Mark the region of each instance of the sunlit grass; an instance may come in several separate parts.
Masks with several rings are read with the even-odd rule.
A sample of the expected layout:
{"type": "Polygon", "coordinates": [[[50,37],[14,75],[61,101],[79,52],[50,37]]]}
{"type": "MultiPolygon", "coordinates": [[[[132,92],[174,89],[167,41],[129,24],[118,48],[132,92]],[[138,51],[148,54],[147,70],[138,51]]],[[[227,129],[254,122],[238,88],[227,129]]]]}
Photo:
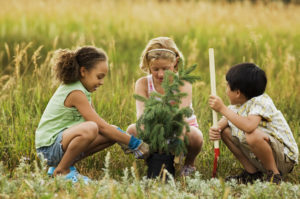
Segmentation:
{"type": "MultiPolygon", "coordinates": [[[[267,91],[286,118],[293,132],[298,145],[300,144],[300,100],[300,67],[299,63],[300,51],[300,7],[292,5],[288,6],[279,3],[266,5],[261,4],[255,5],[247,3],[226,4],[220,3],[172,1],[168,2],[134,0],[130,1],[99,1],[95,0],[81,1],[46,0],[42,1],[27,0],[21,1],[14,0],[8,1],[0,0],[1,7],[0,18],[0,159],[3,163],[3,168],[11,173],[7,178],[14,176],[15,170],[21,158],[26,157],[31,167],[36,157],[34,142],[34,133],[44,109],[58,85],[52,74],[51,68],[54,64],[50,61],[54,51],[59,48],[75,48],[82,45],[95,45],[107,51],[110,61],[110,72],[103,87],[93,94],[93,101],[98,114],[112,124],[125,128],[136,120],[133,94],[135,81],[144,74],[138,68],[139,58],[148,40],[157,36],[171,36],[185,55],[187,65],[198,64],[196,73],[203,77],[201,81],[196,83],[193,88],[193,104],[205,141],[203,149],[196,161],[196,166],[203,180],[209,180],[211,176],[213,157],[213,145],[208,139],[207,133],[212,121],[211,112],[206,103],[210,92],[208,62],[208,48],[213,47],[215,51],[217,82],[217,92],[228,103],[225,94],[225,73],[231,65],[245,61],[255,62],[266,71],[268,79],[267,91]]],[[[117,145],[80,162],[78,166],[83,173],[96,180],[103,178],[104,157],[107,152],[111,152],[110,167],[110,177],[121,181],[123,169],[135,165],[133,156],[125,156],[117,145]]],[[[222,143],[218,174],[222,178],[229,174],[238,172],[241,167],[222,143]]],[[[292,173],[284,179],[298,185],[300,181],[300,169],[297,165],[292,173]]],[[[146,174],[146,169],[143,161],[136,161],[136,167],[140,177],[146,174]]],[[[247,189],[234,187],[244,194],[247,189]]],[[[67,193],[57,190],[59,197],[67,193]]],[[[186,189],[184,183],[179,189],[186,189]]],[[[224,195],[225,187],[220,196],[224,195]]],[[[194,193],[190,188],[187,192],[194,193]]],[[[247,191],[254,190],[255,186],[247,191]]]]}
{"type": "Polygon", "coordinates": [[[40,167],[33,161],[33,167],[26,163],[26,159],[21,159],[20,165],[16,169],[12,176],[7,175],[6,170],[0,162],[0,197],[3,198],[94,198],[205,198],[209,199],[214,198],[272,198],[276,199],[287,198],[300,198],[299,186],[284,182],[279,186],[275,184],[267,183],[263,183],[258,181],[250,185],[238,185],[235,181],[225,182],[216,178],[205,180],[202,174],[197,171],[192,178],[188,177],[180,180],[174,180],[170,174],[164,173],[170,177],[168,181],[156,179],[141,178],[134,166],[122,168],[122,173],[120,173],[120,179],[116,180],[111,177],[110,158],[110,152],[105,156],[105,164],[101,178],[91,181],[88,186],[81,181],[75,184],[65,180],[61,177],[52,178],[47,176],[44,171],[44,164],[40,167]]]}

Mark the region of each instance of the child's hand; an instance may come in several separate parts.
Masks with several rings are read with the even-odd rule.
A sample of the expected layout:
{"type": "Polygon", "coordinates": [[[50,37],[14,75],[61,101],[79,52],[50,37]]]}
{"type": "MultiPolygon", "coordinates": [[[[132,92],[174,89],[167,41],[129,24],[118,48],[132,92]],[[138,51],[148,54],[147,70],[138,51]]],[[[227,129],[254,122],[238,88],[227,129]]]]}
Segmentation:
{"type": "Polygon", "coordinates": [[[221,98],[217,96],[213,95],[210,95],[209,100],[209,106],[214,110],[218,112],[222,112],[220,111],[225,107],[226,107],[223,102],[221,98]]]}
{"type": "Polygon", "coordinates": [[[220,132],[221,134],[221,129],[217,127],[211,127],[209,130],[209,139],[212,140],[219,140],[221,139],[221,135],[220,132]]]}

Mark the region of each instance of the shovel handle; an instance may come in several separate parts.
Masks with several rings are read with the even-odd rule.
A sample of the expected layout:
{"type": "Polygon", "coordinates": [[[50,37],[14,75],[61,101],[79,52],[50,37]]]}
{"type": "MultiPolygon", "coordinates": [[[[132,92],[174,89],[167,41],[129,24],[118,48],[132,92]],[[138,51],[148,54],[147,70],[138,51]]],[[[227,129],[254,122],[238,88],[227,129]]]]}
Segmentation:
{"type": "MultiPolygon", "coordinates": [[[[214,50],[213,48],[209,48],[209,59],[210,75],[211,92],[212,95],[216,95],[216,86],[215,69],[214,54],[214,50]]],[[[213,118],[213,127],[217,127],[217,115],[216,111],[212,110],[213,118]]],[[[214,148],[217,149],[219,148],[219,141],[214,141],[214,148]]]]}

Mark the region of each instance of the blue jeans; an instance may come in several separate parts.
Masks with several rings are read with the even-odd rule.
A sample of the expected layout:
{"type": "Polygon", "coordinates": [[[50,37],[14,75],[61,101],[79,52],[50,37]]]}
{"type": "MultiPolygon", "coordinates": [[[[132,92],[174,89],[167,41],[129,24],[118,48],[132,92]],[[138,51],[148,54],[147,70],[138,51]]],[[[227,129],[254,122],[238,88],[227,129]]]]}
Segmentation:
{"type": "Polygon", "coordinates": [[[57,166],[61,160],[64,154],[64,152],[62,148],[62,143],[61,145],[63,131],[61,131],[58,135],[55,141],[52,145],[38,148],[37,150],[38,156],[42,155],[46,161],[49,166],[57,166]]]}
{"type": "MultiPolygon", "coordinates": [[[[58,134],[58,135],[55,141],[52,145],[43,147],[41,147],[37,149],[38,157],[42,155],[43,157],[46,161],[48,165],[48,166],[52,166],[56,167],[60,162],[64,154],[64,153],[61,142],[62,142],[62,136],[65,129],[58,134]]],[[[85,153],[81,151],[80,155],[77,156],[72,164],[72,165],[77,161],[85,157],[85,153]]]]}

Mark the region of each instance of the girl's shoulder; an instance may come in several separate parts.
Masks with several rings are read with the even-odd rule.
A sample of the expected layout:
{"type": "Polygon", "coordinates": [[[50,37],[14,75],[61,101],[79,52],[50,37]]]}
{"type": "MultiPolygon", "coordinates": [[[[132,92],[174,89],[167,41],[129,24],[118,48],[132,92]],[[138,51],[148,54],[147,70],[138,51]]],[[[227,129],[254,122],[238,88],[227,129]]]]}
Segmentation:
{"type": "Polygon", "coordinates": [[[141,77],[137,80],[135,84],[135,88],[136,92],[139,91],[139,92],[144,91],[146,91],[148,88],[148,83],[147,76],[142,76],[144,77],[141,77]]]}
{"type": "Polygon", "coordinates": [[[80,91],[87,97],[90,102],[91,100],[91,93],[84,87],[80,81],[76,81],[76,82],[68,84],[61,84],[59,88],[57,89],[59,90],[58,93],[59,93],[65,97],[65,98],[69,96],[69,95],[75,91],[80,91]]]}
{"type": "Polygon", "coordinates": [[[145,76],[141,77],[137,80],[135,84],[137,85],[135,86],[145,86],[146,87],[148,83],[148,76],[145,76]]]}
{"type": "Polygon", "coordinates": [[[185,92],[193,90],[192,89],[192,84],[190,82],[184,81],[184,86],[183,84],[180,88],[181,91],[185,91],[185,92]]]}

